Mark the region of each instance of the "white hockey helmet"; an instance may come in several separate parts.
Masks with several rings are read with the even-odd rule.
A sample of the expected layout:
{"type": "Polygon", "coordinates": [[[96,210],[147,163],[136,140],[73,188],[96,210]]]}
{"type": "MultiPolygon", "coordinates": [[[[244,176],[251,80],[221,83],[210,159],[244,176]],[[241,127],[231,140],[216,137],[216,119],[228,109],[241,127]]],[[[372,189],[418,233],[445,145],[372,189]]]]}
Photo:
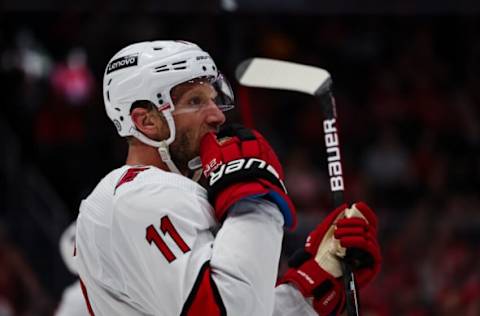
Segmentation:
{"type": "Polygon", "coordinates": [[[124,48],[115,54],[109,62],[104,73],[103,88],[104,101],[108,117],[112,120],[120,136],[133,136],[144,143],[158,148],[161,158],[173,172],[180,173],[170,158],[168,147],[175,139],[175,126],[172,114],[174,107],[170,93],[175,86],[193,79],[205,77],[216,88],[221,101],[217,101],[217,105],[223,110],[233,108],[233,93],[228,83],[218,71],[216,66],[210,55],[195,44],[184,41],[152,41],[133,44],[124,48]],[[136,129],[130,115],[132,104],[137,101],[148,101],[155,105],[162,113],[167,121],[170,132],[169,138],[161,141],[156,141],[148,138],[136,129]]]}

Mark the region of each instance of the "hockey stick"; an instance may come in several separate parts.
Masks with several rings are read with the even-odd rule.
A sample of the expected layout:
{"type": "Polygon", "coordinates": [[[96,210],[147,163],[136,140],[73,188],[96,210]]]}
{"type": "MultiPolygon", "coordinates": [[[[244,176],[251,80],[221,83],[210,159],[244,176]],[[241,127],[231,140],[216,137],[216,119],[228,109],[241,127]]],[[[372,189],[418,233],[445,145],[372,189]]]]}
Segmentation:
{"type": "MultiPolygon", "coordinates": [[[[337,116],[335,102],[331,90],[332,79],[328,71],[320,68],[284,61],[262,58],[252,58],[244,61],[236,67],[236,78],[241,85],[251,87],[288,90],[295,91],[312,95],[320,101],[324,114],[323,126],[327,155],[328,171],[330,179],[330,188],[332,193],[334,205],[338,206],[344,203],[344,184],[342,172],[338,135],[336,125],[337,116]]],[[[346,307],[348,316],[359,316],[359,299],[354,276],[350,262],[351,252],[349,251],[341,263],[346,294],[346,307]]]]}

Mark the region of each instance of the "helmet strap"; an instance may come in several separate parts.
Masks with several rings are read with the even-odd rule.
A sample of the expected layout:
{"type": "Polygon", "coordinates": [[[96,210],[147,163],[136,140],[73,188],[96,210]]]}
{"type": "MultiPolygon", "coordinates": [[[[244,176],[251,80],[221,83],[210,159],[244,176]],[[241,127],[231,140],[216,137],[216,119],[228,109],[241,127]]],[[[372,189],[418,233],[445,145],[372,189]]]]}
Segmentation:
{"type": "MultiPolygon", "coordinates": [[[[171,158],[169,150],[169,145],[175,140],[176,132],[175,123],[172,114],[170,110],[163,110],[162,113],[166,119],[170,134],[169,138],[165,140],[161,141],[156,141],[151,139],[147,137],[136,129],[131,130],[131,135],[138,139],[145,144],[156,147],[162,160],[166,165],[168,169],[172,172],[182,175],[182,174],[177,167],[171,158]]],[[[202,173],[201,167],[201,162],[199,157],[195,157],[187,163],[190,170],[195,171],[193,175],[192,180],[198,182],[200,178],[202,173]]]]}
{"type": "Polygon", "coordinates": [[[192,171],[194,171],[192,178],[193,181],[197,182],[199,181],[202,174],[202,166],[200,157],[197,156],[189,161],[188,164],[188,168],[192,171]]]}
{"type": "Polygon", "coordinates": [[[160,146],[158,147],[158,151],[163,162],[166,164],[170,171],[181,175],[181,173],[172,160],[169,151],[168,144],[164,141],[162,141],[160,146]]]}

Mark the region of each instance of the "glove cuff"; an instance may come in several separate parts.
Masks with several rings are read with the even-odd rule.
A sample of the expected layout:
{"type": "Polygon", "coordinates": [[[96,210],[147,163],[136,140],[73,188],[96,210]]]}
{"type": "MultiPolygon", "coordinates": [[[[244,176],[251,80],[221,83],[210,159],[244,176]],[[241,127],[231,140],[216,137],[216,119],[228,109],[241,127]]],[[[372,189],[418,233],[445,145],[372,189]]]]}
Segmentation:
{"type": "Polygon", "coordinates": [[[290,268],[279,282],[280,284],[287,283],[293,283],[302,294],[305,297],[313,297],[314,301],[313,306],[319,315],[328,315],[343,310],[344,304],[344,291],[342,283],[324,270],[312,259],[305,261],[299,268],[290,268]]]}
{"type": "Polygon", "coordinates": [[[289,282],[295,284],[304,297],[314,297],[314,290],[316,294],[322,294],[315,290],[325,282],[330,281],[330,284],[335,279],[325,271],[313,260],[308,260],[297,268],[291,268],[287,270],[287,271],[279,283],[285,283],[289,282]]]}
{"type": "Polygon", "coordinates": [[[222,222],[227,214],[227,210],[233,205],[240,200],[247,198],[255,198],[260,197],[268,193],[268,192],[263,186],[253,181],[251,182],[247,182],[235,184],[225,188],[222,192],[218,193],[215,199],[210,200],[215,210],[215,214],[218,220],[222,222]]]}
{"type": "Polygon", "coordinates": [[[284,226],[292,230],[296,224],[296,219],[295,208],[289,196],[270,184],[265,180],[260,179],[256,181],[245,182],[232,185],[226,188],[215,196],[217,197],[211,201],[214,206],[217,218],[221,221],[223,221],[230,207],[241,199],[250,198],[263,198],[277,205],[284,218],[284,226]]]}

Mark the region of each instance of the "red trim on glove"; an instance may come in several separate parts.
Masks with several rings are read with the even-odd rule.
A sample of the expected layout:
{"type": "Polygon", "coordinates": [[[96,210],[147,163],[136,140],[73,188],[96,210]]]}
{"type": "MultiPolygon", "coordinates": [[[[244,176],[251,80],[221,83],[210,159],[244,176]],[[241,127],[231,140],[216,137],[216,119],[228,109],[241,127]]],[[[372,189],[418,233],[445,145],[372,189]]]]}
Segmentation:
{"type": "Polygon", "coordinates": [[[346,248],[352,248],[359,249],[368,256],[371,262],[360,262],[360,266],[354,270],[355,277],[358,285],[361,289],[368,284],[380,270],[381,263],[382,259],[381,258],[380,247],[377,240],[377,220],[375,214],[365,203],[361,202],[355,204],[357,208],[367,220],[358,217],[344,218],[337,221],[336,225],[336,229],[334,233],[335,238],[339,240],[341,245],[346,248]]]}
{"type": "Polygon", "coordinates": [[[232,185],[228,187],[215,199],[214,204],[215,214],[217,218],[221,221],[223,221],[226,215],[228,209],[234,204],[240,200],[246,198],[253,196],[259,196],[264,195],[268,193],[264,186],[257,182],[248,182],[246,183],[240,183],[232,185]]]}
{"type": "Polygon", "coordinates": [[[344,289],[342,282],[334,277],[324,270],[312,259],[308,260],[298,268],[290,268],[281,280],[280,283],[293,283],[302,294],[305,297],[314,297],[314,309],[321,315],[330,315],[333,311],[337,314],[343,310],[345,300],[344,289]]]}

